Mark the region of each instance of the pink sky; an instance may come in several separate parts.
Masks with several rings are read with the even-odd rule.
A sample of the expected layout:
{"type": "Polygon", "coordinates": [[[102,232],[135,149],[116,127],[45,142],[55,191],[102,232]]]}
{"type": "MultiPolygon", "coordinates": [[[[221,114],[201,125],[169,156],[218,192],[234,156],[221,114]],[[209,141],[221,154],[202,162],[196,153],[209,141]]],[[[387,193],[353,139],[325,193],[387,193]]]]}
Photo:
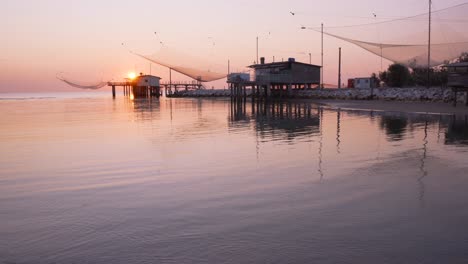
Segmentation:
{"type": "MultiPolygon", "coordinates": [[[[67,72],[76,79],[88,82],[124,78],[131,71],[148,73],[150,67],[148,62],[129,53],[121,44],[125,43],[127,47],[145,54],[152,54],[160,48],[159,41],[163,41],[167,47],[182,51],[186,54],[204,58],[219,65],[225,65],[230,58],[232,72],[255,61],[255,37],[260,37],[260,55],[271,61],[273,56],[278,60],[294,57],[300,61],[309,62],[308,52],[312,53],[312,63],[320,65],[320,34],[300,29],[300,25],[316,27],[322,22],[329,26],[355,24],[376,21],[371,13],[377,13],[379,18],[400,17],[427,12],[427,0],[404,0],[384,1],[366,0],[346,1],[338,0],[318,1],[308,0],[210,1],[206,0],[192,1],[173,0],[169,1],[154,0],[126,1],[14,0],[8,0],[2,6],[0,21],[1,46],[0,63],[0,92],[77,91],[54,78],[58,72],[67,72]],[[290,11],[296,12],[295,16],[290,15],[290,11]],[[158,40],[154,33],[158,31],[158,40]]],[[[338,48],[343,47],[343,80],[353,77],[369,75],[380,70],[380,58],[342,41],[325,37],[325,83],[337,84],[338,48]]],[[[461,0],[434,0],[434,8],[439,9],[465,2],[461,0]]],[[[168,80],[168,69],[152,64],[152,73],[168,80]]],[[[218,81],[206,85],[223,88],[225,81],[218,81]]],[[[173,74],[173,80],[189,80],[181,75],[173,74]]],[[[389,64],[385,61],[384,67],[389,64]]]]}

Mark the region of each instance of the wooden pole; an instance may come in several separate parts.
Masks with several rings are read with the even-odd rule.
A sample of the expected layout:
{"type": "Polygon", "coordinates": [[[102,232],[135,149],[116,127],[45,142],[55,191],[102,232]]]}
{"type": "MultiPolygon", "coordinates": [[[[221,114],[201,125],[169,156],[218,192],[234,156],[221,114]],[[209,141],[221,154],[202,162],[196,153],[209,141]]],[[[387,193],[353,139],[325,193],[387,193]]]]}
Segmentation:
{"type": "Polygon", "coordinates": [[[112,87],[112,95],[114,99],[116,96],[116,90],[114,84],[112,87]]]}
{"type": "Polygon", "coordinates": [[[338,78],[338,89],[341,89],[341,52],[342,50],[340,46],[339,51],[339,63],[338,78]]]}
{"type": "Polygon", "coordinates": [[[458,88],[453,88],[454,90],[453,89],[454,99],[453,106],[457,107],[455,106],[457,106],[458,94],[458,88]]]}
{"type": "Polygon", "coordinates": [[[428,81],[427,79],[428,85],[427,83],[427,88],[430,88],[431,86],[431,46],[431,31],[432,7],[432,0],[429,0],[429,28],[428,35],[429,33],[428,42],[428,71],[427,75],[428,81]]]}
{"type": "Polygon", "coordinates": [[[324,26],[322,22],[321,27],[321,84],[320,86],[323,90],[324,83],[323,79],[324,73],[324,26]]]}

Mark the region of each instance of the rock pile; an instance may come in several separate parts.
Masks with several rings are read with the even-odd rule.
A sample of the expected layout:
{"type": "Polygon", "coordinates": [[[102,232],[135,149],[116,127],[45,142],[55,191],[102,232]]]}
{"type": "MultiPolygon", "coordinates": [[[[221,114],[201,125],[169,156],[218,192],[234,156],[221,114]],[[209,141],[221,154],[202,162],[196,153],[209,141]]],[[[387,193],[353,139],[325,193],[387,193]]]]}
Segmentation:
{"type": "MultiPolygon", "coordinates": [[[[292,92],[291,98],[316,99],[330,99],[353,100],[366,100],[371,99],[372,92],[374,100],[403,101],[421,101],[444,102],[449,102],[453,100],[453,94],[451,88],[432,87],[434,88],[412,87],[410,88],[377,88],[372,91],[369,89],[324,89],[320,90],[316,89],[306,90],[297,90],[292,92]]],[[[175,93],[172,97],[230,97],[230,90],[196,90],[184,91],[186,90],[175,93]]],[[[459,99],[460,101],[464,100],[464,94],[459,93],[459,99]]],[[[251,96],[251,91],[247,89],[247,95],[251,96]]]]}

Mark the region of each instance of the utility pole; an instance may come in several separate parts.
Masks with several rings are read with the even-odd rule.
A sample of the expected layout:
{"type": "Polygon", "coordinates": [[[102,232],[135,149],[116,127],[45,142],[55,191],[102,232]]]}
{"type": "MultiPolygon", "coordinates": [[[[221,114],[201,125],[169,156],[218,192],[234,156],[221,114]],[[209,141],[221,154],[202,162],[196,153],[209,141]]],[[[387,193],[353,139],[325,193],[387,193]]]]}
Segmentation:
{"type": "Polygon", "coordinates": [[[342,50],[340,46],[339,51],[339,62],[338,77],[338,89],[341,89],[341,52],[342,50]]]}
{"type": "Polygon", "coordinates": [[[259,64],[259,38],[257,35],[256,42],[256,63],[259,64]]]}
{"type": "Polygon", "coordinates": [[[383,72],[383,52],[382,43],[380,43],[380,52],[381,66],[381,72],[383,72]]]}
{"type": "Polygon", "coordinates": [[[324,82],[323,78],[324,72],[324,38],[324,26],[322,22],[321,27],[321,83],[320,88],[323,89],[324,87],[324,82]]]}
{"type": "Polygon", "coordinates": [[[428,44],[428,71],[427,75],[428,81],[427,79],[428,85],[427,83],[427,88],[430,88],[431,86],[431,46],[431,35],[432,11],[432,0],[429,0],[429,30],[428,35],[429,33],[428,44]]]}
{"type": "Polygon", "coordinates": [[[311,62],[311,53],[309,53],[309,64],[313,64],[311,62]]]}
{"type": "Polygon", "coordinates": [[[379,72],[383,72],[383,47],[381,42],[383,41],[381,41],[380,32],[378,27],[377,14],[375,13],[373,13],[373,15],[376,20],[376,22],[375,22],[377,26],[376,25],[376,30],[377,36],[379,40],[380,44],[379,42],[380,50],[380,57],[381,71],[379,72]]]}
{"type": "Polygon", "coordinates": [[[227,66],[228,70],[228,76],[230,73],[230,60],[228,60],[228,68],[227,66]]]}

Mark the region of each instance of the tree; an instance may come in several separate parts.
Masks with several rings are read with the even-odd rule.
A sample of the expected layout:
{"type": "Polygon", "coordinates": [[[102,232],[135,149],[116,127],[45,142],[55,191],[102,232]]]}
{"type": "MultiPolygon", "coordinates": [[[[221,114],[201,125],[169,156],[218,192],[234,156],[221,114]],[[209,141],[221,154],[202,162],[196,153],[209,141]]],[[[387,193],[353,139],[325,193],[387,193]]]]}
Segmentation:
{"type": "MultiPolygon", "coordinates": [[[[428,82],[427,73],[428,69],[420,66],[418,67],[415,62],[409,64],[409,66],[412,70],[411,71],[405,66],[401,64],[393,64],[389,66],[388,70],[379,73],[378,78],[388,86],[391,87],[402,87],[408,85],[427,86],[428,82]]],[[[445,67],[440,66],[431,68],[430,81],[431,85],[442,86],[446,85],[448,80],[448,73],[445,67]]],[[[456,62],[468,62],[468,52],[463,52],[457,59],[450,61],[446,61],[445,64],[448,64],[456,62]]],[[[375,72],[372,76],[376,76],[375,72]]]]}
{"type": "Polygon", "coordinates": [[[385,82],[383,83],[388,83],[388,76],[387,71],[382,71],[384,72],[379,72],[379,77],[380,81],[385,82]]]}
{"type": "Polygon", "coordinates": [[[388,86],[395,87],[404,87],[404,86],[409,84],[410,80],[410,74],[409,69],[405,66],[401,64],[393,64],[389,66],[389,67],[386,74],[387,82],[388,86]]]}
{"type": "Polygon", "coordinates": [[[376,73],[372,73],[371,78],[374,83],[378,89],[379,86],[380,88],[380,84],[381,80],[377,75],[376,73]]]}

